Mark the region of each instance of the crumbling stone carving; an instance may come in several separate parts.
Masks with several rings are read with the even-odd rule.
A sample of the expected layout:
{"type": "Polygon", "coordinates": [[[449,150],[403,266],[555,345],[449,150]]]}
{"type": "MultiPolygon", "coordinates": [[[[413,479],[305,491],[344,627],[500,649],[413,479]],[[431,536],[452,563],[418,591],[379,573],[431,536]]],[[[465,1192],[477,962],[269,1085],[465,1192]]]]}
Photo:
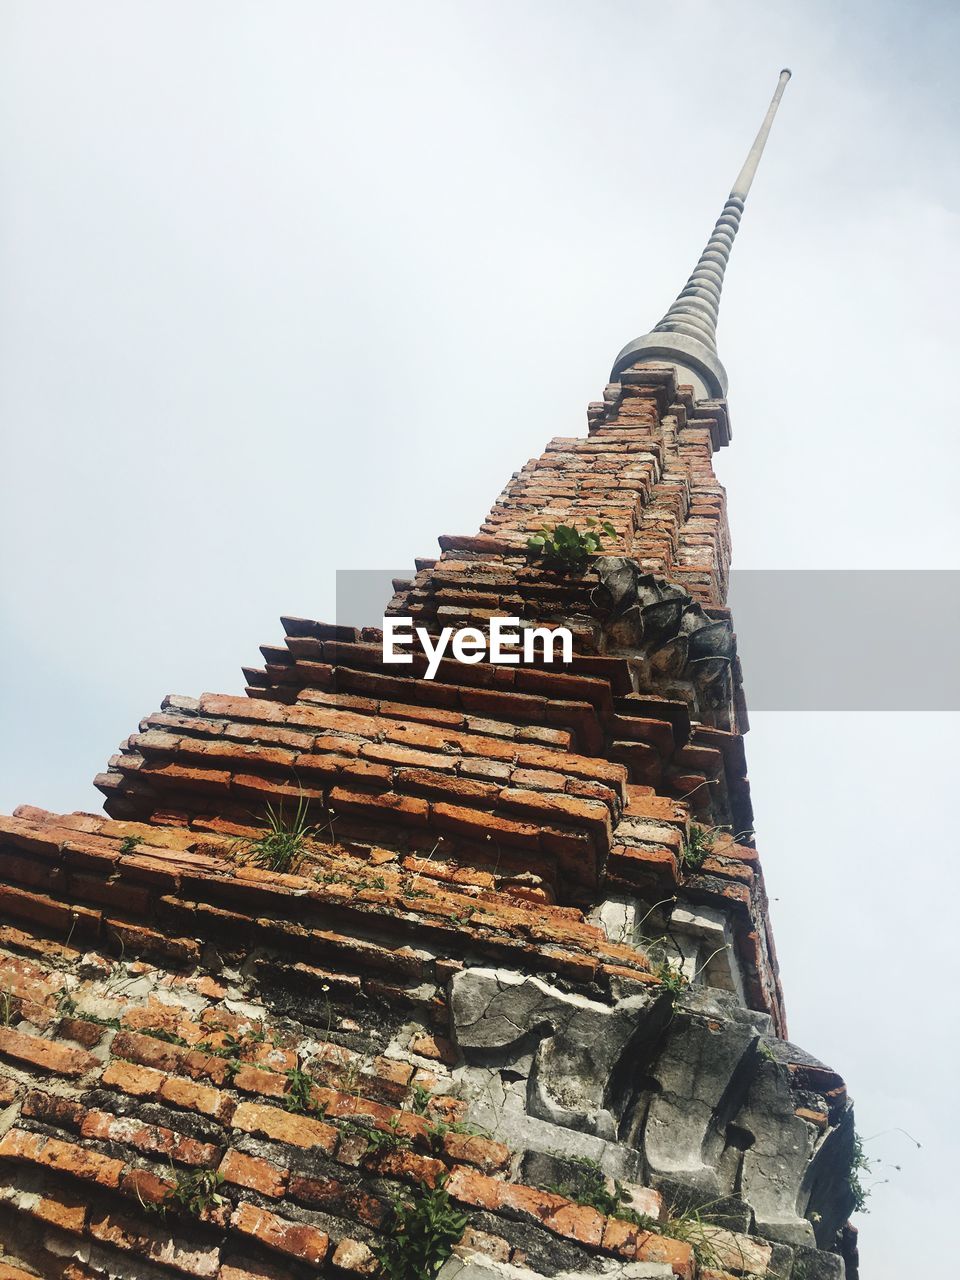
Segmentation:
{"type": "Polygon", "coordinates": [[[742,1007],[730,993],[701,988],[688,989],[675,1006],[656,990],[605,1004],[510,971],[476,968],[458,972],[451,981],[450,1004],[455,1037],[469,1068],[521,1080],[527,1116],[635,1149],[648,1184],[702,1204],[733,1196],[743,1200],[761,1235],[786,1244],[812,1246],[832,1239],[851,1208],[843,1175],[849,1165],[853,1115],[845,1102],[834,1120],[826,1101],[796,1087],[790,1061],[813,1062],[805,1054],[773,1036],[770,1016],[742,1007]]]}
{"type": "Polygon", "coordinates": [[[455,975],[451,985],[451,1008],[458,1044],[468,1059],[509,1067],[528,1076],[527,1107],[530,1113],[559,1125],[591,1133],[611,1141],[616,1140],[620,1117],[609,1084],[630,1042],[642,1034],[655,1035],[655,1023],[664,1023],[666,1012],[654,995],[639,995],[608,1005],[559,990],[538,979],[501,970],[469,969],[455,975]]]}

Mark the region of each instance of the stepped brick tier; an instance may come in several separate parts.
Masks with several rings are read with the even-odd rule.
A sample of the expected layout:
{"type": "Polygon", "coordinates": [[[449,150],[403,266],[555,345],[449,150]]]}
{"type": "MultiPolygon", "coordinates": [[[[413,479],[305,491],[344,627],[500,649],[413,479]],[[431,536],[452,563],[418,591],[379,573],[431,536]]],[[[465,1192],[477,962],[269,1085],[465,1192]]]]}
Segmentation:
{"type": "Polygon", "coordinates": [[[395,1199],[415,1207],[437,1187],[461,1239],[442,1269],[445,1277],[597,1276],[824,1280],[856,1274],[851,1185],[854,1121],[842,1079],[790,1042],[752,821],[742,735],[748,727],[726,594],[730,547],[722,492],[710,459],[730,435],[725,402],[694,398],[670,365],[629,367],[590,410],[587,438],[557,439],[513,477],[476,536],[440,538],[442,554],[397,587],[388,611],[429,628],[486,623],[495,614],[574,631],[575,649],[568,665],[442,662],[435,681],[421,679],[424,664],[383,665],[380,632],[285,618],[285,643],[263,648],[264,666],[246,671],[246,696],[167,697],[97,778],[109,817],[21,808],[0,823],[0,1280],[193,1277],[256,1280],[375,1274],[379,1250],[400,1232],[395,1199]],[[530,561],[525,542],[540,525],[610,520],[617,536],[579,572],[530,561]],[[289,874],[266,870],[250,856],[269,807],[288,816],[306,806],[306,855],[289,874]]]}

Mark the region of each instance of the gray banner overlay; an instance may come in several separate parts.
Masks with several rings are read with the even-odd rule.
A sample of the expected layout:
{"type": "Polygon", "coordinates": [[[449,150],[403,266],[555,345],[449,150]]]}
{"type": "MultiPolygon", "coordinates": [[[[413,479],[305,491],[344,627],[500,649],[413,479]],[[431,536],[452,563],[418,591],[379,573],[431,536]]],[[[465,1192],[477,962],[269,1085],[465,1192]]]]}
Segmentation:
{"type": "MultiPolygon", "coordinates": [[[[753,711],[847,710],[852,711],[960,711],[960,671],[957,660],[957,638],[960,633],[960,571],[741,570],[731,573],[729,601],[733,616],[748,706],[753,711]]],[[[410,579],[410,570],[342,570],[336,574],[336,622],[352,626],[380,626],[385,605],[393,593],[392,578],[410,579]]]]}

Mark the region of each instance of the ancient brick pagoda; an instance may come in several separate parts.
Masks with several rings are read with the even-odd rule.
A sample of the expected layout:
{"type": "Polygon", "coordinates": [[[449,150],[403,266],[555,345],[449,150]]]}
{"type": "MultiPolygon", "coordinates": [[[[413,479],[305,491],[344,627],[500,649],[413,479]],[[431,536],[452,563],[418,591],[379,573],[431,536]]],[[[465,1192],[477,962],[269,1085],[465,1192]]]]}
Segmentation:
{"type": "Polygon", "coordinates": [[[602,401],[589,407],[587,438],[556,439],[511,479],[476,536],[448,536],[388,606],[432,630],[506,615],[574,631],[575,655],[567,666],[442,663],[435,681],[421,679],[424,665],[385,666],[378,632],[287,617],[284,644],[266,647],[243,696],[167,697],[97,778],[109,817],[21,808],[0,826],[0,1280],[198,1277],[220,1280],[294,1280],[376,1273],[403,1280],[434,1272],[399,1249],[420,1227],[445,1280],[577,1276],[820,1279],[856,1276],[851,1179],[854,1121],[842,1078],[789,1042],[753,824],[742,736],[748,726],[726,596],[730,549],[723,496],[711,458],[731,437],[714,331],[722,273],[786,74],[753,150],[691,280],[659,326],[621,352],[602,401]],[[525,543],[538,526],[610,520],[617,536],[581,570],[530,559],[525,543]],[[262,865],[268,805],[288,828],[300,808],[309,826],[285,873],[262,865]]]}

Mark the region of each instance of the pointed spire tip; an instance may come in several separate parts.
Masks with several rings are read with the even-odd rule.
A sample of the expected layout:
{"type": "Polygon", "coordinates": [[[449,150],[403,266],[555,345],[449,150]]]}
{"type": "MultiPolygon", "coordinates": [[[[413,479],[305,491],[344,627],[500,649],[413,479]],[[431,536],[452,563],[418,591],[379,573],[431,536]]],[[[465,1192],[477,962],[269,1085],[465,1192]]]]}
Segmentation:
{"type": "Polygon", "coordinates": [[[708,397],[726,396],[727,378],[717,352],[716,331],[724,274],[746,201],[786,85],[792,74],[788,67],[780,71],[778,82],[759,131],[700,259],[682,291],[666,314],[651,332],[625,346],[614,363],[611,380],[615,382],[624,368],[643,359],[673,362],[693,376],[695,382],[708,397]]]}

